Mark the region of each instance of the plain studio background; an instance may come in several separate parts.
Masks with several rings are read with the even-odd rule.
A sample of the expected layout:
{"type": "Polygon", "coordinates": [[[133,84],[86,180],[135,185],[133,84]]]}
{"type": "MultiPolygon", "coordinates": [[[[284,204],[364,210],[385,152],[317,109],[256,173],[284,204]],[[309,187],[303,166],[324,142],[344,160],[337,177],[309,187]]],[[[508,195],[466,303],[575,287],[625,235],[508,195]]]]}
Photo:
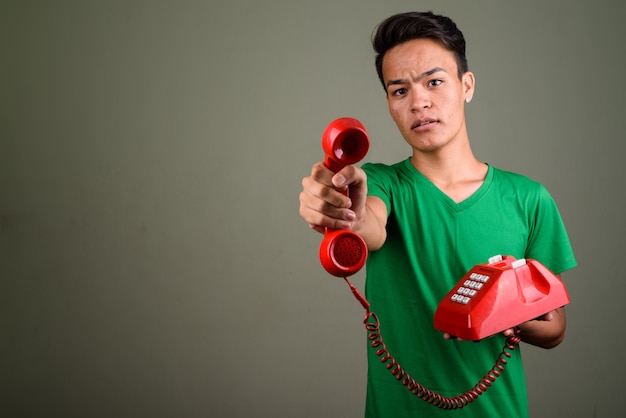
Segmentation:
{"type": "MultiPolygon", "coordinates": [[[[624,5],[614,1],[318,1],[4,1],[0,5],[0,415],[4,417],[360,417],[364,410],[366,344],[362,309],[341,280],[326,275],[316,254],[321,236],[309,230],[297,215],[300,180],[321,157],[320,135],[327,123],[340,116],[358,117],[371,133],[372,145],[367,160],[391,163],[407,157],[410,151],[392,123],[374,70],[370,39],[374,26],[393,12],[430,9],[453,17],[467,36],[469,67],[477,76],[477,91],[468,109],[469,134],[478,157],[495,166],[519,172],[544,183],[560,205],[580,266],[564,275],[571,297],[566,341],[550,352],[523,345],[532,417],[623,417],[624,335],[624,218],[625,176],[623,23],[624,5]]],[[[362,289],[364,277],[360,272],[353,280],[362,289]]]]}

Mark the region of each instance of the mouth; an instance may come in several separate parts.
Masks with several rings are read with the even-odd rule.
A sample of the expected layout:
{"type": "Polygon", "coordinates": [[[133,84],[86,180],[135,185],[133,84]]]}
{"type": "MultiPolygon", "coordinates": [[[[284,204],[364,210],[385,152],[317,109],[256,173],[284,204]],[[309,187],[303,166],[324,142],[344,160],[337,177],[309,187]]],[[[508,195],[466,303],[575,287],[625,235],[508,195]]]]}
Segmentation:
{"type": "Polygon", "coordinates": [[[412,124],[411,128],[412,130],[416,130],[425,129],[432,126],[437,123],[438,123],[438,120],[434,119],[422,119],[412,124]]]}

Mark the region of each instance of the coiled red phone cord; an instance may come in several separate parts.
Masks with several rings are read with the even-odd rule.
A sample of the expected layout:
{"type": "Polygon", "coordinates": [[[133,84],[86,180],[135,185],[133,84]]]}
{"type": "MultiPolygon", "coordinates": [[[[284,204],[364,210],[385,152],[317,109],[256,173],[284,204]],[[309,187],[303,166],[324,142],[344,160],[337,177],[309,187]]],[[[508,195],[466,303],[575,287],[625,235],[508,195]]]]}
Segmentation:
{"type": "Polygon", "coordinates": [[[354,296],[366,310],[366,315],[364,321],[365,327],[368,332],[368,339],[371,343],[371,347],[376,349],[376,354],[380,360],[395,378],[403,384],[412,394],[434,406],[442,409],[451,410],[462,408],[475,400],[492,385],[505,369],[512,352],[521,340],[519,327],[515,327],[515,333],[506,339],[504,346],[497,358],[494,365],[472,388],[461,394],[450,398],[446,397],[423,386],[407,373],[387,350],[380,333],[380,322],[375,313],[370,311],[370,305],[368,301],[348,279],[344,277],[354,296]]]}

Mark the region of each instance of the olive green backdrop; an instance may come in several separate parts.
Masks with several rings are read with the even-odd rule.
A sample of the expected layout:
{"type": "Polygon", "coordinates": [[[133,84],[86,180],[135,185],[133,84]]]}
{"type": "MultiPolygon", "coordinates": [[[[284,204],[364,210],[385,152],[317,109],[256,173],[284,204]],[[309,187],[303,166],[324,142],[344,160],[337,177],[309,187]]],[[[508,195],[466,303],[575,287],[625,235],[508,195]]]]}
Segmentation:
{"type": "MultiPolygon", "coordinates": [[[[468,109],[470,137],[479,158],[501,168],[521,172],[545,184],[559,204],[576,252],[580,267],[564,275],[572,300],[566,342],[550,352],[524,346],[532,417],[614,417],[623,415],[624,338],[624,200],[625,194],[624,81],[623,4],[615,1],[365,1],[361,0],[275,1],[0,1],[0,415],[6,417],[360,417],[364,410],[366,341],[361,308],[342,281],[328,276],[319,266],[317,251],[321,236],[309,230],[297,213],[301,179],[321,156],[320,135],[327,123],[339,116],[361,118],[372,136],[369,161],[396,162],[410,153],[390,119],[373,66],[370,36],[376,24],[394,12],[429,9],[455,18],[467,38],[469,63],[477,78],[477,91],[468,109]]],[[[363,273],[353,280],[362,289],[363,273]]]]}

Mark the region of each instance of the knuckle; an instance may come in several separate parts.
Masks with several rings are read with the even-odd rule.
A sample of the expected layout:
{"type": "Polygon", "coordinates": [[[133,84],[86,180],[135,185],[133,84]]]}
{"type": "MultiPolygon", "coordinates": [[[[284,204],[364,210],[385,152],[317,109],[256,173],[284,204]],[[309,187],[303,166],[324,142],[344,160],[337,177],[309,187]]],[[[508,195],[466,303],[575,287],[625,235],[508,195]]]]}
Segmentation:
{"type": "Polygon", "coordinates": [[[317,163],[312,166],[311,175],[311,177],[316,178],[317,178],[321,177],[324,172],[325,168],[323,164],[319,163],[317,163]]]}
{"type": "Polygon", "coordinates": [[[327,187],[322,187],[321,189],[320,187],[319,193],[318,193],[321,198],[326,199],[333,195],[334,189],[327,187]]]}

